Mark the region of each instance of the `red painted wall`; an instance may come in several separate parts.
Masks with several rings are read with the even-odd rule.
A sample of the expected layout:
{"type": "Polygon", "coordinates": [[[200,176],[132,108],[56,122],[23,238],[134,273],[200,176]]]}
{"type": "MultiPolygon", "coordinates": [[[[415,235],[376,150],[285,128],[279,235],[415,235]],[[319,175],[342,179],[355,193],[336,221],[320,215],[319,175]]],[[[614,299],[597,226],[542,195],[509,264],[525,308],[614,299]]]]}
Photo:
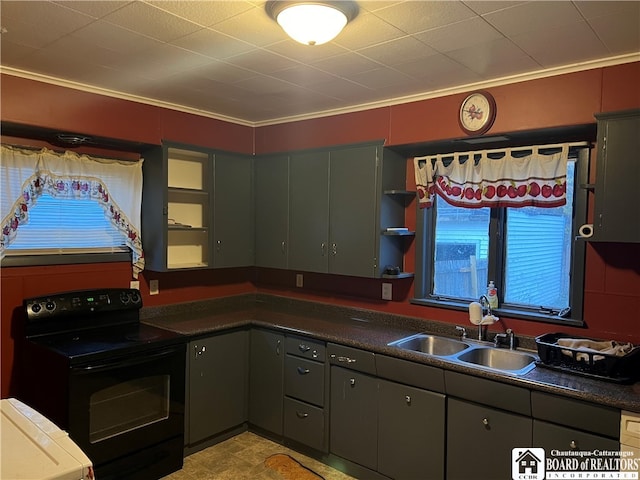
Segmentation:
{"type": "MultiPolygon", "coordinates": [[[[72,90],[6,75],[1,75],[1,120],[141,142],[158,143],[164,139],[246,153],[265,153],[382,139],[391,145],[426,142],[462,136],[457,124],[457,109],[463,94],[343,115],[257,128],[252,128],[188,114],[72,90]]],[[[380,301],[381,280],[313,274],[305,274],[305,288],[295,289],[295,272],[261,269],[234,269],[185,273],[142,273],[140,281],[145,305],[167,304],[258,291],[464,324],[469,320],[464,312],[416,306],[409,303],[413,290],[412,280],[394,280],[394,301],[380,301]],[[149,279],[160,279],[160,296],[148,296],[149,279]]],[[[594,121],[592,113],[640,107],[640,62],[498,87],[490,89],[498,104],[498,118],[489,134],[521,130],[590,123],[594,121]]],[[[603,244],[588,246],[585,289],[585,329],[562,329],[583,335],[640,342],[640,328],[636,325],[640,306],[640,245],[603,244]]],[[[14,387],[13,357],[21,319],[20,306],[24,298],[54,291],[129,285],[131,272],[129,263],[48,267],[3,268],[0,272],[1,303],[0,314],[2,377],[0,396],[7,397],[14,387]]],[[[552,325],[505,319],[503,323],[519,334],[534,335],[559,329],[552,325]]],[[[407,226],[415,226],[415,210],[412,205],[407,211],[407,226]]],[[[407,266],[413,264],[415,246],[411,244],[406,257],[407,266]]],[[[407,188],[414,188],[411,165],[409,161],[407,188]]]]}
{"type": "Polygon", "coordinates": [[[210,118],[81,91],[2,74],[0,78],[0,102],[2,106],[1,117],[3,121],[84,134],[159,145],[163,139],[242,153],[253,154],[253,128],[210,118]]]}

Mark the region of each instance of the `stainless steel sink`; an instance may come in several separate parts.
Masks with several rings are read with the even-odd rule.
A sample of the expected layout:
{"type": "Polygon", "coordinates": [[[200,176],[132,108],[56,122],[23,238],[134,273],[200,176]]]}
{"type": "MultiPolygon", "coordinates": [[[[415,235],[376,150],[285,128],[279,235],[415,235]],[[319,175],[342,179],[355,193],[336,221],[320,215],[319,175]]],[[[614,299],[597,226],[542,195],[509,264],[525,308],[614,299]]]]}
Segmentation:
{"type": "Polygon", "coordinates": [[[428,354],[438,356],[448,356],[456,354],[464,350],[469,348],[469,344],[454,339],[426,334],[417,334],[410,337],[404,338],[395,342],[390,343],[389,345],[405,349],[428,354]]]}
{"type": "Polygon", "coordinates": [[[496,370],[523,375],[535,367],[536,357],[531,354],[489,347],[476,347],[456,357],[461,362],[470,363],[496,370]]]}
{"type": "Polygon", "coordinates": [[[460,340],[423,333],[412,335],[387,344],[394,347],[444,358],[449,361],[462,365],[473,366],[513,375],[523,375],[535,368],[537,358],[534,354],[520,351],[508,350],[490,346],[485,342],[478,342],[468,339],[460,340]]]}

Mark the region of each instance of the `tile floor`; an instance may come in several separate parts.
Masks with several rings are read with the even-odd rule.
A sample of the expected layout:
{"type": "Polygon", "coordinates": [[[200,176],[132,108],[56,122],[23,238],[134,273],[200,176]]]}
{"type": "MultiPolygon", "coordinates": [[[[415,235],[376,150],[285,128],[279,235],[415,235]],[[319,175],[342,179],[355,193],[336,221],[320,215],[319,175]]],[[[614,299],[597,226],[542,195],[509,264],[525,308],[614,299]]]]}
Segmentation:
{"type": "Polygon", "coordinates": [[[354,480],[353,478],[324,464],[269,440],[250,432],[245,432],[230,439],[186,457],[181,470],[163,478],[163,480],[280,480],[284,478],[276,472],[264,466],[264,460],[271,455],[278,453],[288,454],[294,458],[300,463],[320,475],[326,480],[354,480]]]}

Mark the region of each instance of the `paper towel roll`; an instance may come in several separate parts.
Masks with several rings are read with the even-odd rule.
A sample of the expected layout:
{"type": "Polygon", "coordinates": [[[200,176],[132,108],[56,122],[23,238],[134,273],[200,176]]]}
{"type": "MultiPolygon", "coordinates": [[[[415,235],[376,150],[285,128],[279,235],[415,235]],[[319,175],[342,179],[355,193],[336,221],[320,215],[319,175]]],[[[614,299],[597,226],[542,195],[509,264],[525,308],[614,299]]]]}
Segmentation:
{"type": "Polygon", "coordinates": [[[470,322],[475,325],[479,325],[482,321],[482,314],[483,310],[481,304],[477,302],[473,302],[469,304],[469,312],[470,322]]]}
{"type": "Polygon", "coordinates": [[[583,224],[579,229],[579,236],[582,238],[589,238],[593,236],[593,224],[583,224]]]}

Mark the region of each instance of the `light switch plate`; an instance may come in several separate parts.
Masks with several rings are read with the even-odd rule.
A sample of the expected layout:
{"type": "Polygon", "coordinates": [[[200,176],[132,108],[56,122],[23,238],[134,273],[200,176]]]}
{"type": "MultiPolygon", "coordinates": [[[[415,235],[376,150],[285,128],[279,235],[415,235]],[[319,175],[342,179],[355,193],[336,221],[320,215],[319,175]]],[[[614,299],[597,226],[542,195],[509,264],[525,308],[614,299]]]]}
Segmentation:
{"type": "Polygon", "coordinates": [[[296,274],[296,287],[303,287],[303,274],[296,274]]]}
{"type": "Polygon", "coordinates": [[[140,286],[140,282],[138,281],[130,281],[130,287],[128,288],[134,289],[138,289],[139,291],[140,286]]]}
{"type": "Polygon", "coordinates": [[[157,280],[150,280],[149,284],[150,294],[151,295],[155,295],[159,294],[159,281],[157,280]]]}
{"type": "Polygon", "coordinates": [[[382,299],[385,300],[392,300],[392,284],[390,283],[382,283],[382,299]]]}

